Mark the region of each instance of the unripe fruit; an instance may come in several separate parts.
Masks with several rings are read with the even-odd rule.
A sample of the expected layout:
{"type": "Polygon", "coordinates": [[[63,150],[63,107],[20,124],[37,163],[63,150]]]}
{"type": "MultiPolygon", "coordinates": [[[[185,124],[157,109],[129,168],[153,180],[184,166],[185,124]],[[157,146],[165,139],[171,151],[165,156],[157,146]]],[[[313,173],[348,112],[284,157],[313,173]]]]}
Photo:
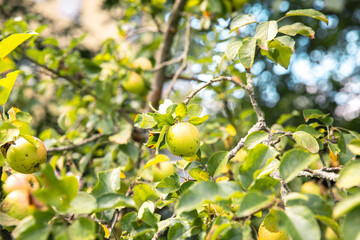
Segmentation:
{"type": "Polygon", "coordinates": [[[143,70],[148,70],[152,68],[152,64],[150,60],[144,57],[140,57],[136,59],[135,59],[133,63],[132,62],[131,67],[136,68],[141,68],[143,70]]]}
{"type": "Polygon", "coordinates": [[[189,157],[194,156],[197,152],[200,146],[200,134],[197,128],[193,125],[189,123],[185,122],[181,122],[174,125],[169,129],[166,135],[166,141],[167,147],[172,154],[183,157],[189,157]]]}
{"type": "Polygon", "coordinates": [[[165,161],[167,162],[161,162],[157,164],[152,166],[153,176],[153,181],[156,182],[160,181],[165,178],[170,176],[171,175],[176,171],[174,166],[171,162],[165,161]]]}
{"type": "Polygon", "coordinates": [[[146,88],[145,83],[141,76],[137,73],[135,72],[131,72],[129,76],[125,81],[123,84],[124,89],[131,93],[138,94],[143,93],[146,88]]]}
{"type": "Polygon", "coordinates": [[[311,182],[306,182],[302,185],[301,190],[302,193],[307,194],[312,194],[319,195],[320,197],[321,193],[321,187],[314,182],[309,181],[311,182]]]}
{"type": "Polygon", "coordinates": [[[15,145],[11,145],[7,151],[6,158],[7,162],[12,169],[18,172],[27,174],[37,172],[40,168],[40,164],[46,162],[47,158],[47,154],[45,146],[41,140],[35,137],[34,138],[39,144],[38,148],[24,138],[21,137],[15,141],[15,145]]]}
{"type": "Polygon", "coordinates": [[[30,208],[30,194],[28,190],[20,189],[13,191],[7,195],[7,196],[3,201],[0,206],[0,210],[10,216],[17,219],[22,219],[29,215],[30,213],[29,206],[30,208]]]}
{"type": "Polygon", "coordinates": [[[23,189],[31,191],[35,191],[35,190],[39,189],[39,184],[37,180],[34,175],[28,174],[14,173],[7,178],[3,186],[3,189],[6,194],[8,194],[14,190],[23,189]]]}

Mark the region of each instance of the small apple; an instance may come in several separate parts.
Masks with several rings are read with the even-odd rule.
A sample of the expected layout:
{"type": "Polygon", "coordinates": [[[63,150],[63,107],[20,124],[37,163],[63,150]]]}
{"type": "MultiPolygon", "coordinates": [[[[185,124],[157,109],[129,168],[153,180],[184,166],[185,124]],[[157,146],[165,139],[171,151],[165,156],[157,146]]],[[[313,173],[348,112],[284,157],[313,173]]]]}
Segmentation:
{"type": "Polygon", "coordinates": [[[143,70],[148,70],[152,68],[152,64],[150,60],[144,57],[140,57],[136,59],[135,59],[133,63],[131,65],[132,68],[141,68],[143,70]]]}
{"type": "Polygon", "coordinates": [[[145,91],[146,88],[145,83],[143,79],[139,74],[135,72],[131,72],[129,76],[125,81],[123,84],[124,89],[131,93],[136,94],[140,94],[145,91]]]}
{"type": "Polygon", "coordinates": [[[6,194],[8,194],[13,191],[19,189],[23,189],[31,191],[35,191],[35,190],[39,189],[39,184],[35,176],[34,176],[30,174],[14,173],[7,178],[3,186],[3,189],[6,194]]]}
{"type": "Polygon", "coordinates": [[[15,141],[15,144],[10,146],[6,154],[6,158],[7,162],[12,169],[18,172],[27,174],[37,172],[40,168],[40,164],[46,162],[47,158],[47,152],[45,146],[41,140],[35,137],[33,138],[38,142],[39,146],[37,147],[25,139],[26,138],[21,137],[15,141]]]}
{"type": "Polygon", "coordinates": [[[200,146],[200,134],[198,130],[195,126],[190,123],[185,122],[181,122],[174,125],[169,129],[166,135],[166,141],[167,147],[172,154],[183,157],[189,157],[194,156],[197,152],[200,146]]]}
{"type": "Polygon", "coordinates": [[[309,181],[310,182],[306,182],[302,185],[301,190],[301,192],[305,194],[313,194],[321,196],[321,187],[317,184],[315,182],[309,181]]]}
{"type": "Polygon", "coordinates": [[[269,213],[261,224],[259,228],[258,235],[258,240],[289,240],[289,236],[288,235],[284,230],[280,230],[277,225],[277,216],[275,212],[274,211],[270,211],[270,213],[269,213]]]}
{"type": "Polygon", "coordinates": [[[154,182],[158,182],[165,178],[170,176],[171,175],[176,172],[176,170],[173,164],[174,163],[172,163],[168,161],[164,161],[166,162],[161,162],[157,164],[152,166],[153,176],[153,180],[154,182]]]}
{"type": "Polygon", "coordinates": [[[0,206],[0,210],[8,215],[12,217],[20,220],[24,218],[30,214],[30,193],[28,190],[22,189],[17,189],[19,190],[15,190],[8,194],[1,204],[0,206]]]}

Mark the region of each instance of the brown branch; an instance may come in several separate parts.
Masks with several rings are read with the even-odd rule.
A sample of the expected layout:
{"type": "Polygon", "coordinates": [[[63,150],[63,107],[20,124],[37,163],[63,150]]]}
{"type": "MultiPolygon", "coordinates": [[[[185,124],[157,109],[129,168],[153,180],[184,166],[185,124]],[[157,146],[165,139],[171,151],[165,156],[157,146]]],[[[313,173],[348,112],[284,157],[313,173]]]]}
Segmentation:
{"type": "Polygon", "coordinates": [[[327,171],[322,170],[324,169],[312,170],[307,168],[303,171],[302,171],[297,175],[300,177],[317,178],[331,180],[329,181],[335,182],[339,176],[339,174],[335,173],[337,170],[338,169],[334,169],[334,172],[329,171],[330,168],[327,168],[327,171]]]}
{"type": "Polygon", "coordinates": [[[255,110],[258,120],[259,121],[265,122],[264,118],[262,115],[261,110],[256,100],[254,95],[254,91],[251,74],[250,70],[246,70],[246,74],[247,84],[245,89],[248,93],[250,100],[254,110],[255,110]]]}
{"type": "Polygon", "coordinates": [[[59,152],[72,150],[87,144],[91,142],[95,141],[105,136],[108,136],[108,134],[98,133],[100,134],[96,134],[86,139],[85,139],[79,143],[71,145],[58,147],[55,147],[47,149],[47,151],[48,153],[53,152],[59,152]]]}
{"type": "Polygon", "coordinates": [[[188,15],[187,20],[186,27],[185,44],[184,51],[182,55],[182,63],[179,69],[178,69],[173,77],[168,90],[165,95],[165,99],[168,99],[171,92],[175,83],[184,69],[185,69],[187,65],[187,61],[188,53],[190,46],[190,37],[191,30],[190,19],[190,15],[188,15]]]}
{"type": "MultiPolygon", "coordinates": [[[[203,82],[207,82],[207,81],[199,79],[200,78],[195,77],[191,76],[193,77],[182,76],[179,76],[178,79],[181,80],[192,81],[203,82]]],[[[173,78],[175,76],[173,75],[169,75],[171,76],[166,76],[166,79],[169,80],[173,78]]]]}
{"type": "MultiPolygon", "coordinates": [[[[177,31],[178,23],[181,17],[181,12],[185,9],[186,0],[176,0],[173,6],[172,11],[169,18],[167,27],[166,28],[163,40],[160,45],[159,50],[156,57],[156,65],[160,64],[163,62],[168,60],[170,56],[170,51],[173,41],[175,35],[177,31]]],[[[152,85],[152,89],[148,95],[148,99],[153,105],[156,109],[158,107],[160,99],[161,99],[163,84],[165,80],[165,72],[166,68],[165,66],[154,73],[154,79],[152,85]]]]}

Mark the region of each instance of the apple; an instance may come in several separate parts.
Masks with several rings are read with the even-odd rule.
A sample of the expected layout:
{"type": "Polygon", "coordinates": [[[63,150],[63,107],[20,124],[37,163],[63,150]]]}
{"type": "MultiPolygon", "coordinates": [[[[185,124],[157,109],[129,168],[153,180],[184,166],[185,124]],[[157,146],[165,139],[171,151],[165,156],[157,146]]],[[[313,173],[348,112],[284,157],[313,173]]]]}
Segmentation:
{"type": "Polygon", "coordinates": [[[39,146],[37,147],[25,139],[26,138],[21,137],[15,141],[15,144],[10,146],[6,154],[6,160],[9,165],[13,170],[18,172],[27,174],[37,172],[40,168],[40,164],[46,162],[47,158],[47,152],[45,146],[41,140],[35,137],[33,138],[38,142],[39,146]]]}
{"type": "Polygon", "coordinates": [[[306,182],[302,185],[301,190],[301,192],[305,194],[313,194],[321,196],[321,187],[317,184],[315,182],[309,181],[310,182],[306,182]]]}
{"type": "Polygon", "coordinates": [[[198,130],[195,126],[190,123],[185,122],[181,122],[174,125],[169,129],[166,135],[166,141],[167,147],[172,154],[183,157],[189,157],[194,156],[197,152],[200,146],[200,134],[198,130]]]}
{"type": "Polygon", "coordinates": [[[24,218],[30,214],[30,193],[28,190],[22,189],[17,189],[8,194],[1,204],[0,206],[0,210],[8,215],[12,217],[20,220],[24,218]]]}
{"type": "Polygon", "coordinates": [[[144,57],[140,57],[136,59],[135,59],[133,63],[131,65],[132,68],[141,68],[143,70],[150,70],[152,68],[152,64],[150,60],[144,57]]]}
{"type": "Polygon", "coordinates": [[[154,182],[158,182],[165,178],[170,176],[171,175],[176,172],[176,170],[173,164],[174,163],[172,163],[168,161],[164,161],[166,162],[161,162],[157,164],[152,166],[153,176],[153,180],[154,182]]]}
{"type": "Polygon", "coordinates": [[[131,72],[129,76],[125,81],[123,84],[124,89],[131,93],[136,94],[140,94],[145,91],[146,88],[145,83],[143,79],[139,74],[135,72],[131,72]]]}
{"type": "Polygon", "coordinates": [[[39,189],[39,184],[37,180],[34,176],[30,174],[14,173],[7,178],[3,186],[3,189],[6,194],[8,194],[13,191],[19,189],[23,189],[31,191],[35,191],[35,190],[39,189]]]}

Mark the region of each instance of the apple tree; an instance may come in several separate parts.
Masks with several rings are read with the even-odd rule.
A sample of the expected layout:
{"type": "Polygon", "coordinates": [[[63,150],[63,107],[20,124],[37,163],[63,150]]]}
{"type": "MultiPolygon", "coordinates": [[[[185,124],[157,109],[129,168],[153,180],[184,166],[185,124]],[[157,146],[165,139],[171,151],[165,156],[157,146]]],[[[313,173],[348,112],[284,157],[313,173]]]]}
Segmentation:
{"type": "Polygon", "coordinates": [[[2,239],[267,239],[319,240],[324,239],[360,240],[360,177],[360,133],[336,125],[331,114],[317,109],[306,109],[300,114],[295,111],[278,116],[276,123],[269,123],[259,104],[253,67],[258,59],[287,68],[296,49],[296,38],[300,35],[313,39],[316,35],[314,29],[302,21],[307,18],[328,24],[327,15],[313,9],[296,9],[288,11],[278,19],[259,21],[254,15],[243,10],[246,1],[157,0],[145,1],[120,2],[125,11],[118,30],[123,40],[109,39],[102,43],[101,50],[91,55],[82,48],[81,43],[85,36],[74,38],[63,48],[56,38],[41,33],[48,27],[33,16],[25,16],[23,20],[10,18],[1,26],[0,59],[0,104],[2,108],[0,124],[1,164],[1,180],[0,231],[2,239]],[[300,115],[302,123],[293,125],[291,119],[300,115]],[[149,20],[155,22],[155,27],[144,29],[149,20]],[[36,21],[36,28],[30,31],[28,23],[36,21]],[[134,21],[140,15],[145,16],[143,21],[134,21]],[[221,42],[227,45],[222,49],[216,46],[221,42]],[[216,54],[219,58],[215,62],[211,54],[216,54]],[[228,24],[217,23],[226,20],[228,24]]]}

